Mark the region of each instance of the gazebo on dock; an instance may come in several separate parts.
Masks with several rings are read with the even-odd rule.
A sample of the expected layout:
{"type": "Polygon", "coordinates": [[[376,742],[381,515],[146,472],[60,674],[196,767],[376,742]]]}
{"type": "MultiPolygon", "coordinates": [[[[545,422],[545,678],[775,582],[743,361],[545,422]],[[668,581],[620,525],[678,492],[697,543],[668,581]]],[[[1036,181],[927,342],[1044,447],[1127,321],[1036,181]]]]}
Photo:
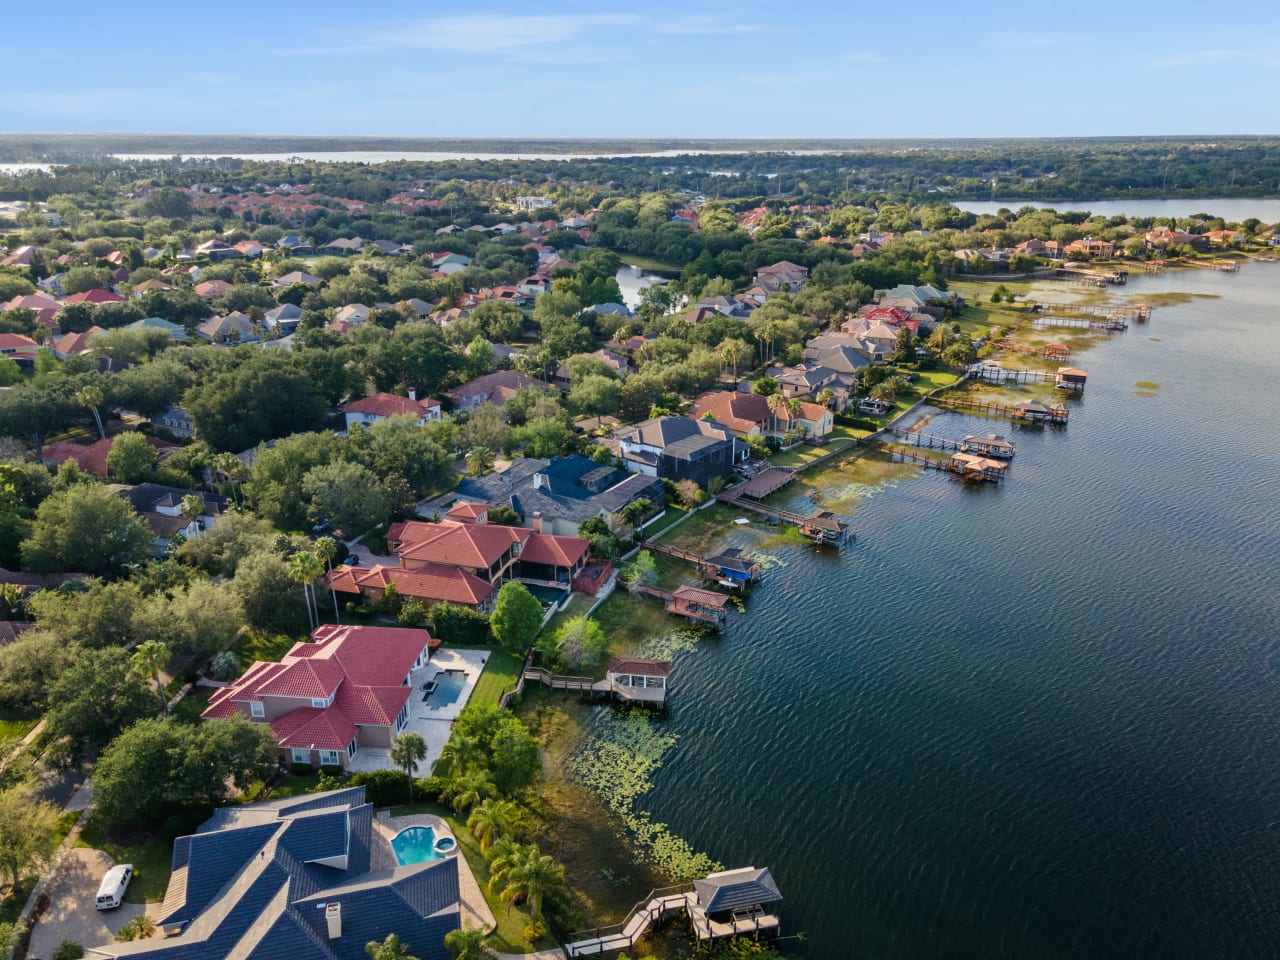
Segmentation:
{"type": "Polygon", "coordinates": [[[665,610],[673,614],[722,626],[727,619],[727,607],[729,599],[727,595],[690,586],[684,585],[675,589],[665,604],[665,610]]]}
{"type": "Polygon", "coordinates": [[[1062,367],[1057,370],[1055,381],[1055,386],[1059,389],[1079,392],[1084,390],[1087,378],[1087,371],[1082,369],[1069,367],[1062,367]]]}
{"type": "Polygon", "coordinates": [[[688,911],[692,927],[700,941],[743,934],[777,933],[780,923],[775,909],[783,898],[768,868],[747,867],[709,874],[705,879],[694,881],[694,894],[689,899],[688,911]]]}
{"type": "Polygon", "coordinates": [[[606,672],[606,681],[614,695],[624,701],[638,701],[649,703],[665,704],[672,662],[665,660],[615,657],[610,662],[606,672]]]}

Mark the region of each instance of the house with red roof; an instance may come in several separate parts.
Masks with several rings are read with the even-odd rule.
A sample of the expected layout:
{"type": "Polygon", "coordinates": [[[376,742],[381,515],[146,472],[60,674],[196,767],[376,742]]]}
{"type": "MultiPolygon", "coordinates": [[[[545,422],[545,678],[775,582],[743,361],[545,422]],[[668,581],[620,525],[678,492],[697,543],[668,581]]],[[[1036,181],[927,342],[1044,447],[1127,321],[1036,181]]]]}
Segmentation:
{"type": "MultiPolygon", "coordinates": [[[[82,471],[101,477],[108,477],[107,459],[113,439],[108,437],[89,444],[83,444],[70,440],[61,440],[45,444],[41,456],[41,461],[46,467],[57,468],[65,461],[73,459],[82,471]]],[[[167,451],[171,452],[177,445],[152,436],[145,436],[146,442],[156,449],[163,459],[167,451]]]]}
{"type": "Polygon", "coordinates": [[[197,296],[205,300],[212,300],[222,296],[230,290],[233,285],[225,280],[216,279],[196,284],[192,289],[197,296]]]}
{"type": "Polygon", "coordinates": [[[39,349],[39,345],[32,339],[23,335],[14,333],[0,333],[0,356],[8,357],[19,362],[33,362],[39,349]]]}
{"type": "Polygon", "coordinates": [[[12,253],[0,259],[0,266],[6,266],[29,267],[34,263],[36,254],[36,247],[29,245],[18,246],[12,253]]]}
{"type": "Polygon", "coordinates": [[[508,579],[567,588],[586,566],[590,543],[584,538],[553,535],[534,529],[487,523],[487,511],[472,508],[457,519],[446,519],[438,523],[408,521],[392,524],[386,536],[389,547],[400,559],[401,569],[414,571],[439,567],[453,567],[464,571],[496,588],[508,579]]]}
{"type": "Polygon", "coordinates": [[[125,302],[126,298],[110,290],[104,289],[94,289],[66,296],[63,300],[63,304],[77,304],[81,303],[96,304],[125,302]]]}
{"type": "Polygon", "coordinates": [[[94,325],[86,331],[80,332],[73,332],[52,338],[48,343],[56,358],[64,360],[73,355],[87,353],[89,339],[99,333],[105,332],[103,328],[94,325]]]}
{"type": "Polygon", "coordinates": [[[322,625],[305,641],[295,644],[280,662],[256,661],[238,680],[215,692],[201,718],[223,718],[237,715],[269,725],[284,759],[297,765],[348,767],[362,749],[385,751],[409,721],[410,699],[415,692],[413,672],[427,665],[431,652],[440,645],[426,630],[386,627],[322,625]]]}
{"type": "Polygon", "coordinates": [[[417,600],[428,608],[439,603],[448,603],[484,612],[491,610],[496,592],[495,585],[461,568],[427,563],[413,569],[377,565],[367,568],[342,565],[336,568],[326,577],[326,585],[339,594],[358,595],[370,602],[380,601],[388,586],[394,585],[397,594],[403,598],[417,600]]]}
{"type": "Polygon", "coordinates": [[[415,390],[410,389],[408,398],[385,392],[380,392],[347,404],[342,408],[348,430],[357,425],[367,426],[392,416],[414,416],[420,426],[427,422],[441,419],[441,403],[429,397],[418,401],[415,390]]]}
{"type": "Polygon", "coordinates": [[[17,309],[31,309],[35,314],[38,322],[52,330],[57,328],[56,319],[62,305],[51,295],[43,293],[16,296],[0,306],[0,311],[9,311],[17,309]]]}

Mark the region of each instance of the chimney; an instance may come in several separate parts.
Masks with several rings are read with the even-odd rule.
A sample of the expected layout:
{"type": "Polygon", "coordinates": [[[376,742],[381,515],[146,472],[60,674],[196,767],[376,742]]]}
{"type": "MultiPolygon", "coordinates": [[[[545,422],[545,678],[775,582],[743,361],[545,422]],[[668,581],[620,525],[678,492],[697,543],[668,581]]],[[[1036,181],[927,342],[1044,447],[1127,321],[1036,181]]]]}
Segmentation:
{"type": "Polygon", "coordinates": [[[535,490],[539,490],[549,486],[547,474],[540,472],[533,474],[533,487],[535,490]]]}
{"type": "Polygon", "coordinates": [[[416,389],[412,387],[408,389],[408,399],[416,402],[416,389]]]}
{"type": "Polygon", "coordinates": [[[540,511],[534,511],[531,516],[531,526],[534,531],[540,534],[543,532],[542,516],[540,511]]]}
{"type": "Polygon", "coordinates": [[[325,916],[329,940],[341,938],[342,930],[341,907],[339,902],[331,902],[326,905],[325,910],[325,916]]]}

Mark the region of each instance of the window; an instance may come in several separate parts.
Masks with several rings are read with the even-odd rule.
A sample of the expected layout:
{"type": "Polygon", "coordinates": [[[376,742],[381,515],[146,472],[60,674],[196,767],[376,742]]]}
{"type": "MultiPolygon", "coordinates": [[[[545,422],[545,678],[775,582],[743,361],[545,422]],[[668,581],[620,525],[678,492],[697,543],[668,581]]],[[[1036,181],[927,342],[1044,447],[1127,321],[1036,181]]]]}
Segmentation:
{"type": "Polygon", "coordinates": [[[292,748],[291,753],[292,762],[298,764],[310,764],[311,760],[311,751],[306,748],[292,748]]]}
{"type": "Polygon", "coordinates": [[[326,766],[337,766],[339,763],[339,755],[338,751],[332,750],[321,750],[320,755],[321,765],[326,766]]]}
{"type": "Polygon", "coordinates": [[[311,707],[322,709],[325,708],[328,704],[326,700],[322,698],[311,698],[311,707]]]}
{"type": "Polygon", "coordinates": [[[354,757],[357,747],[357,742],[355,738],[349,743],[347,750],[347,754],[349,758],[354,757]]]}
{"type": "Polygon", "coordinates": [[[259,701],[250,701],[250,716],[256,718],[263,718],[265,714],[264,704],[259,701]]]}

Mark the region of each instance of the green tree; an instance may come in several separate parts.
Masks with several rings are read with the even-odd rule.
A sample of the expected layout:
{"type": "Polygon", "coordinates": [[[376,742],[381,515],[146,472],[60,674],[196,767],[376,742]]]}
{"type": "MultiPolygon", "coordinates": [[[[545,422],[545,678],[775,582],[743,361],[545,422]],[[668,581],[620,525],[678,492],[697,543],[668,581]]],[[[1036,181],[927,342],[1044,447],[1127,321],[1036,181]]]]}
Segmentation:
{"type": "Polygon", "coordinates": [[[60,636],[67,643],[89,648],[127,645],[137,637],[137,612],[144,602],[139,588],[133,581],[104,582],[95,578],[80,583],[73,590],[40,590],[27,600],[30,612],[41,628],[60,636]]]}
{"type": "Polygon", "coordinates": [[[125,483],[139,483],[153,476],[158,460],[158,451],[149,443],[144,435],[134,432],[126,432],[116,436],[112,441],[107,458],[108,473],[111,477],[125,483]]]}
{"type": "Polygon", "coordinates": [[[52,433],[69,425],[76,419],[77,405],[64,392],[44,383],[33,383],[17,388],[0,391],[0,434],[17,438],[28,444],[38,456],[42,453],[44,443],[52,433]]]}
{"type": "Polygon", "coordinates": [[[211,660],[209,674],[214,680],[229,681],[239,676],[243,669],[242,663],[233,651],[225,650],[216,654],[211,660]]]}
{"type": "Polygon", "coordinates": [[[500,838],[510,836],[515,826],[519,813],[519,808],[512,801],[497,799],[486,799],[472,808],[466,823],[467,828],[478,843],[482,855],[487,855],[491,846],[500,838]]]}
{"type": "Polygon", "coordinates": [[[313,468],[304,475],[302,482],[302,492],[309,502],[308,517],[314,521],[330,521],[339,529],[350,535],[360,534],[388,521],[391,517],[392,505],[390,493],[374,473],[362,465],[345,461],[338,461],[313,468]]]}
{"type": "Polygon", "coordinates": [[[512,653],[523,655],[533,643],[541,627],[543,614],[542,606],[525,585],[510,580],[500,588],[493,613],[490,618],[490,625],[495,638],[502,647],[512,653]]]}
{"type": "Polygon", "coordinates": [[[418,960],[418,958],[411,954],[406,946],[401,943],[398,936],[394,933],[388,935],[382,942],[371,941],[365,945],[365,951],[371,960],[418,960]]]}
{"type": "Polygon", "coordinates": [[[490,773],[496,788],[507,794],[511,794],[535,782],[540,768],[540,762],[537,742],[524,724],[514,716],[508,715],[501,717],[490,741],[490,773]]]}
{"type": "Polygon", "coordinates": [[[421,735],[413,731],[408,731],[397,736],[393,741],[390,752],[391,761],[406,773],[409,784],[409,803],[413,803],[413,784],[416,773],[417,765],[427,757],[427,746],[421,735]]]}
{"type": "Polygon", "coordinates": [[[314,583],[324,575],[324,561],[312,551],[297,551],[288,561],[287,568],[290,579],[304,586],[304,599],[307,607],[308,621],[313,631],[318,625],[318,608],[315,602],[314,591],[314,583]]]}
{"type": "Polygon", "coordinates": [[[0,648],[0,705],[18,715],[44,709],[47,705],[50,688],[58,676],[67,669],[80,650],[53,632],[36,628],[25,632],[16,640],[0,648]]]}
{"type": "Polygon", "coordinates": [[[495,858],[490,865],[489,891],[510,904],[519,897],[523,897],[535,922],[541,920],[543,905],[548,895],[561,891],[564,886],[564,867],[558,864],[549,856],[543,855],[535,844],[512,846],[509,851],[495,858]]]}
{"type": "Polygon", "coordinates": [[[57,845],[60,817],[58,806],[39,798],[28,784],[0,790],[0,866],[12,889],[16,890],[26,878],[50,860],[57,845]]]}
{"type": "Polygon", "coordinates": [[[131,656],[131,663],[134,669],[154,684],[161,702],[162,712],[169,714],[168,699],[163,685],[160,680],[160,673],[170,660],[171,654],[169,647],[163,642],[156,640],[149,640],[135,646],[131,656]]]}
{"type": "Polygon", "coordinates": [[[329,536],[321,536],[314,543],[314,552],[324,560],[330,579],[332,601],[334,610],[335,624],[339,623],[339,605],[335,586],[331,578],[333,569],[333,562],[337,558],[339,551],[338,541],[334,538],[329,536]]]}
{"type": "Polygon", "coordinates": [[[251,553],[238,563],[232,586],[242,602],[246,621],[251,625],[263,629],[292,633],[301,629],[303,624],[310,621],[310,613],[305,610],[306,603],[300,603],[288,566],[284,559],[270,550],[258,550],[251,553]]]}
{"type": "Polygon", "coordinates": [[[254,352],[234,369],[197,381],[185,398],[185,406],[201,437],[216,451],[241,451],[263,441],[317,428],[323,423],[326,403],[313,380],[300,362],[277,350],[254,352]]]}
{"type": "Polygon", "coordinates": [[[642,587],[651,587],[656,586],[658,579],[658,572],[656,562],[650,552],[641,549],[623,575],[624,583],[630,592],[637,594],[641,591],[642,587]]]}
{"type": "Polygon", "coordinates": [[[441,792],[441,799],[447,801],[456,813],[464,812],[479,802],[494,795],[496,787],[488,772],[481,768],[472,768],[467,773],[452,777],[446,782],[441,792]]]}
{"type": "Polygon", "coordinates": [[[487,447],[477,446],[468,450],[466,456],[468,471],[474,476],[481,476],[491,471],[494,466],[494,452],[487,447]]]}
{"type": "Polygon", "coordinates": [[[599,624],[594,620],[584,616],[577,616],[566,621],[556,632],[554,642],[556,651],[559,657],[569,669],[577,670],[584,666],[598,661],[608,649],[608,640],[599,624]]]}
{"type": "Polygon", "coordinates": [[[582,413],[597,416],[598,425],[602,416],[615,414],[619,409],[621,404],[621,383],[615,378],[599,375],[588,375],[575,381],[569,395],[570,403],[582,413]]]}
{"type": "Polygon", "coordinates": [[[77,759],[85,749],[90,752],[100,749],[133,723],[155,715],[155,694],[146,681],[133,667],[129,652],[119,648],[81,651],[53,684],[49,694],[49,709],[45,718],[44,739],[57,749],[58,759],[77,759]]]}
{"type": "Polygon", "coordinates": [[[100,387],[91,385],[81,388],[76,395],[76,402],[91,411],[101,438],[105,440],[106,434],[98,408],[104,402],[104,393],[100,387]]]}
{"type": "Polygon", "coordinates": [[[496,955],[485,946],[486,935],[483,930],[476,928],[471,929],[457,929],[449,931],[444,938],[445,947],[449,950],[452,960],[495,960],[496,955]]]}
{"type": "Polygon", "coordinates": [[[132,565],[143,562],[150,555],[154,537],[150,529],[129,504],[104,486],[82,484],[53,493],[38,508],[29,538],[22,543],[21,549],[24,566],[33,571],[77,571],[114,577],[132,565]]]}
{"type": "Polygon", "coordinates": [[[156,925],[154,920],[145,914],[138,914],[123,925],[113,938],[115,942],[131,942],[137,940],[149,939],[156,934],[156,925]]]}

